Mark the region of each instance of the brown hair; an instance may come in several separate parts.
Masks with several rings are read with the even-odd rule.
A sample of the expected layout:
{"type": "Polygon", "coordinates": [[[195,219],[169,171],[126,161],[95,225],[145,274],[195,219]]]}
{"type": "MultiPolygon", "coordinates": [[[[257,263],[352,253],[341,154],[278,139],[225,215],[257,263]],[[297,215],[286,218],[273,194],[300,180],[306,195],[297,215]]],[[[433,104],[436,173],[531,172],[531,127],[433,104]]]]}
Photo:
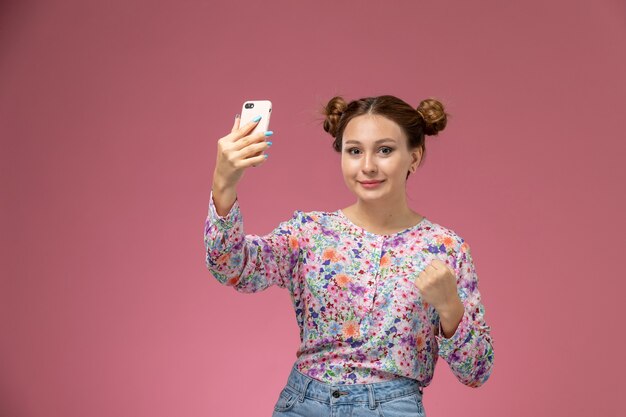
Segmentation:
{"type": "Polygon", "coordinates": [[[416,109],[397,97],[389,95],[383,95],[375,97],[367,97],[352,101],[348,103],[340,96],[333,97],[320,112],[326,117],[323,123],[324,130],[334,137],[333,147],[337,152],[341,152],[343,132],[349,121],[358,116],[368,114],[384,116],[398,124],[408,139],[408,146],[409,150],[422,147],[422,161],[425,156],[425,135],[436,135],[445,128],[449,115],[445,111],[442,103],[433,98],[422,100],[416,109]]]}

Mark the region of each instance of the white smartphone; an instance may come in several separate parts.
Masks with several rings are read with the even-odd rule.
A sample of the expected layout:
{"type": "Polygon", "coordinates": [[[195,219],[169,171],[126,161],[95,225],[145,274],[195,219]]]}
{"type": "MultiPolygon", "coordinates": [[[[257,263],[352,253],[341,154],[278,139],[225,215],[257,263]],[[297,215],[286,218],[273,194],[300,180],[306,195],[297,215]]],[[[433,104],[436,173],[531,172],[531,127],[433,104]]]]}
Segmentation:
{"type": "Polygon", "coordinates": [[[249,134],[253,134],[262,131],[266,131],[269,129],[269,125],[272,108],[272,104],[270,100],[250,100],[243,103],[241,114],[241,118],[239,126],[243,126],[259,115],[263,116],[257,125],[249,134]]]}

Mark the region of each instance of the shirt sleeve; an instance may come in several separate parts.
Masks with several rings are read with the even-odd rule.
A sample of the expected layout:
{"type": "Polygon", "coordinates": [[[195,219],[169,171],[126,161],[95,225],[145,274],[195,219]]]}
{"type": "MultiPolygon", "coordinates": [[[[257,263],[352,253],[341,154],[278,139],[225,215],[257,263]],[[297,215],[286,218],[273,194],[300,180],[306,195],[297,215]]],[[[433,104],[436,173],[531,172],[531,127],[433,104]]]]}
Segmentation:
{"type": "Polygon", "coordinates": [[[478,287],[478,280],[469,245],[461,239],[456,263],[457,289],[464,306],[464,314],[454,334],[449,338],[444,337],[440,321],[438,333],[435,337],[438,346],[439,354],[449,365],[456,378],[465,385],[472,387],[478,387],[485,383],[489,377],[493,368],[494,356],[493,342],[490,332],[490,328],[485,321],[484,316],[485,310],[481,302],[481,298],[478,287]]]}
{"type": "Polygon", "coordinates": [[[291,219],[283,222],[269,234],[261,236],[244,233],[243,219],[237,198],[227,215],[219,217],[213,199],[213,193],[211,189],[208,215],[205,223],[204,234],[204,241],[206,252],[206,266],[215,278],[222,284],[234,287],[237,291],[245,293],[252,293],[264,290],[272,285],[276,285],[281,288],[291,288],[299,256],[299,228],[302,211],[295,211],[291,219]]]}

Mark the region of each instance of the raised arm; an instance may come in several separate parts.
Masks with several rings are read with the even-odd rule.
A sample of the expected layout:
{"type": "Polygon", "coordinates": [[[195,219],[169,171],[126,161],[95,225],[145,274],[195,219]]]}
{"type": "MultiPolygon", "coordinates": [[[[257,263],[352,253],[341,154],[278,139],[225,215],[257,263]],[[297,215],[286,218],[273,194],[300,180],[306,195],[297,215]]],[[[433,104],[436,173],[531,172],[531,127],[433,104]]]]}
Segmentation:
{"type": "Polygon", "coordinates": [[[283,223],[269,235],[262,237],[244,234],[243,221],[237,199],[236,187],[246,168],[259,166],[265,162],[267,156],[263,153],[271,143],[266,141],[266,137],[272,135],[271,131],[250,134],[262,116],[259,116],[240,128],[240,117],[237,115],[230,133],[217,141],[217,159],[210,196],[209,210],[204,229],[204,240],[206,252],[206,266],[221,283],[232,286],[240,292],[254,292],[262,290],[273,284],[286,287],[291,278],[291,274],[296,263],[298,251],[297,238],[294,232],[297,225],[295,213],[292,221],[283,223]]]}
{"type": "Polygon", "coordinates": [[[457,254],[457,260],[455,268],[457,279],[457,290],[464,306],[464,314],[454,334],[449,338],[445,338],[440,324],[438,333],[435,337],[438,345],[438,353],[449,365],[456,378],[465,385],[472,387],[478,387],[485,383],[493,370],[494,356],[493,342],[490,332],[490,328],[486,323],[484,317],[485,312],[478,287],[478,280],[469,245],[461,239],[461,245],[457,254]]]}

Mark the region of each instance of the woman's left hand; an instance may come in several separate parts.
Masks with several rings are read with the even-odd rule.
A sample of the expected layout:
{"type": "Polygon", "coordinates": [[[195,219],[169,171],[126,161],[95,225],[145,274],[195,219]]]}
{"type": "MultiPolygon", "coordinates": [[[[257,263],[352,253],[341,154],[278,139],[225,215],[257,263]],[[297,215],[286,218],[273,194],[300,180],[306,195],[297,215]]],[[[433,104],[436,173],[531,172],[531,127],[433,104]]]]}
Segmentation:
{"type": "Polygon", "coordinates": [[[454,270],[441,260],[437,259],[433,259],[416,278],[414,282],[420,291],[422,296],[423,301],[433,306],[439,313],[453,309],[457,305],[462,302],[457,292],[456,277],[454,270]]]}

